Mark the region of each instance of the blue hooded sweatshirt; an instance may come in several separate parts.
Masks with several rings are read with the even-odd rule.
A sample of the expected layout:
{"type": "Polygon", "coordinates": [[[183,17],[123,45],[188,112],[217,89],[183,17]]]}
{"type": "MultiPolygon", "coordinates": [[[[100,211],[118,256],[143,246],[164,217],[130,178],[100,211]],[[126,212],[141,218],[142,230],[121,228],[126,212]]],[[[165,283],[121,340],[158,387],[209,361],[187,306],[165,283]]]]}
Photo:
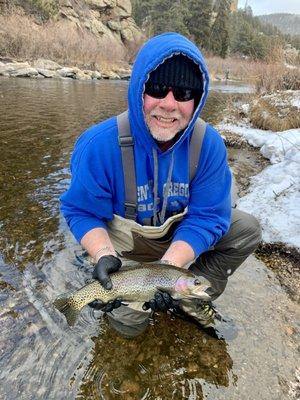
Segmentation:
{"type": "MultiPolygon", "coordinates": [[[[207,125],[195,177],[189,183],[189,145],[195,122],[204,106],[208,93],[209,78],[207,68],[199,49],[186,38],[176,33],[164,33],[149,40],[140,50],[134,64],[128,90],[129,121],[134,141],[134,148],[137,194],[137,222],[147,226],[151,220],[156,225],[160,225],[170,216],[182,212],[187,206],[188,212],[177,227],[172,241],[182,240],[188,243],[193,249],[196,257],[214,245],[227,231],[230,225],[231,207],[230,193],[231,185],[231,173],[228,166],[226,149],[221,137],[215,129],[207,125]],[[189,57],[198,65],[203,78],[203,94],[190,122],[178,140],[166,151],[162,152],[146,126],[143,109],[143,97],[144,87],[150,73],[168,58],[176,54],[183,54],[189,57]],[[153,200],[158,197],[158,201],[153,200]]],[[[71,161],[71,169],[72,177],[70,187],[61,197],[61,210],[75,238],[80,242],[83,236],[93,228],[107,228],[107,222],[113,219],[113,214],[125,217],[125,195],[121,153],[118,141],[117,118],[113,117],[89,128],[77,140],[71,161]]]]}

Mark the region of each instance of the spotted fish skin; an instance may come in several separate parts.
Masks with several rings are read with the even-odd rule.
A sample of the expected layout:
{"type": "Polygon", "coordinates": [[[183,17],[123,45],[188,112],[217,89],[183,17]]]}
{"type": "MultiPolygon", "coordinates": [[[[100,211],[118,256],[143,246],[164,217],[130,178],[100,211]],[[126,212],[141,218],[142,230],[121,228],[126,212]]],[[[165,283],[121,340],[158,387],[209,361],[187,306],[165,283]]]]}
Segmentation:
{"type": "Polygon", "coordinates": [[[73,326],[82,308],[86,305],[95,300],[99,300],[104,304],[117,298],[129,303],[135,301],[144,302],[148,301],[154,297],[155,293],[159,290],[169,293],[174,299],[193,298],[197,298],[205,300],[210,299],[205,291],[207,288],[207,281],[200,282],[198,277],[196,277],[188,270],[164,264],[144,264],[136,267],[122,268],[117,272],[110,275],[113,286],[111,290],[105,290],[98,280],[88,284],[72,294],[69,294],[58,297],[54,302],[55,307],[65,315],[68,323],[73,326]]]}

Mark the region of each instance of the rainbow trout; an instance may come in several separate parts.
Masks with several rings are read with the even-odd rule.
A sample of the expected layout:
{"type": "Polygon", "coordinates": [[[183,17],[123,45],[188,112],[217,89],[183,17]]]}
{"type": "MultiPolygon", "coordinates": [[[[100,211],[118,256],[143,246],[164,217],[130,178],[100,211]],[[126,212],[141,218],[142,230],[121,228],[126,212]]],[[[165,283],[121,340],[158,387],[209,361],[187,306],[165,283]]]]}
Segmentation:
{"type": "Polygon", "coordinates": [[[63,295],[58,297],[54,302],[55,307],[64,314],[69,325],[73,326],[82,308],[89,303],[95,300],[101,301],[104,305],[111,300],[120,299],[127,303],[139,301],[140,302],[146,302],[154,298],[154,294],[158,291],[167,292],[176,300],[191,299],[210,300],[210,296],[204,291],[209,287],[209,283],[203,278],[196,277],[193,273],[185,269],[163,264],[144,264],[139,266],[128,268],[124,267],[119,271],[110,275],[112,280],[113,288],[109,290],[104,289],[100,283],[96,280],[84,286],[76,292],[63,295]]]}

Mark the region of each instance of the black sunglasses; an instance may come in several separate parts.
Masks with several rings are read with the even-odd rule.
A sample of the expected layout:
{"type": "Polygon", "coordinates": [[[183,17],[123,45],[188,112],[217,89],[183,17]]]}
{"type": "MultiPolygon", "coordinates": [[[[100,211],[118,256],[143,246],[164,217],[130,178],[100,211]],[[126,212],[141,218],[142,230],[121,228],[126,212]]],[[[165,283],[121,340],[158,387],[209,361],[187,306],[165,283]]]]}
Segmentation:
{"type": "Polygon", "coordinates": [[[189,101],[195,98],[195,92],[193,89],[177,87],[176,86],[172,87],[168,86],[169,85],[151,83],[147,82],[145,86],[145,94],[158,99],[162,99],[166,97],[170,90],[171,90],[176,101],[185,102],[185,101],[189,101]]]}

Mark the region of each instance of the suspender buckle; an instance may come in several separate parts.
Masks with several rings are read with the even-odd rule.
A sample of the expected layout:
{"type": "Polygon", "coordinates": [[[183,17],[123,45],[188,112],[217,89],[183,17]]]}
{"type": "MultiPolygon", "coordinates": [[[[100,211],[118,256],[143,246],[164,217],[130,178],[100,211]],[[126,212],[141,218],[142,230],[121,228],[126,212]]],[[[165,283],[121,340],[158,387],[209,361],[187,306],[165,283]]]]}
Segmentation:
{"type": "Polygon", "coordinates": [[[127,202],[125,202],[125,217],[126,219],[130,219],[135,221],[136,219],[137,214],[136,209],[136,204],[131,203],[127,202]]]}
{"type": "Polygon", "coordinates": [[[122,147],[126,147],[133,146],[134,142],[132,136],[119,136],[118,141],[119,139],[119,145],[122,147]]]}

